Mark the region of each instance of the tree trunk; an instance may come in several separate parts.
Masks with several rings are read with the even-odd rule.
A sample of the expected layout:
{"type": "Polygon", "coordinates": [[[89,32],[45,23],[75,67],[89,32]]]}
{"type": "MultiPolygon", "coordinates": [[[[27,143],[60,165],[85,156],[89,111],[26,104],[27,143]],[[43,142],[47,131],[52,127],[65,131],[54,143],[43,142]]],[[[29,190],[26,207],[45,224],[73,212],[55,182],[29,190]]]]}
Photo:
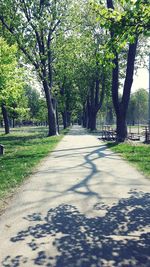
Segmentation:
{"type": "Polygon", "coordinates": [[[67,116],[66,111],[63,111],[62,113],[63,125],[64,129],[68,128],[67,127],[67,116]]]}
{"type": "Polygon", "coordinates": [[[3,129],[3,121],[1,119],[0,124],[0,125],[3,129]]]}
{"type": "Polygon", "coordinates": [[[92,112],[91,115],[90,120],[91,118],[90,129],[91,131],[96,130],[96,117],[97,113],[92,112]]]}
{"type": "Polygon", "coordinates": [[[82,124],[85,129],[87,126],[88,116],[87,105],[83,108],[83,111],[82,124]]]}
{"type": "Polygon", "coordinates": [[[14,127],[15,129],[15,118],[12,118],[13,129],[14,127]]]}
{"type": "Polygon", "coordinates": [[[52,98],[52,103],[55,116],[56,122],[56,129],[58,135],[59,133],[59,124],[58,115],[57,104],[57,100],[54,98],[52,98]]]}
{"type": "Polygon", "coordinates": [[[5,104],[2,104],[2,113],[4,122],[5,130],[5,134],[9,134],[10,132],[9,122],[8,115],[5,104]]]}
{"type": "Polygon", "coordinates": [[[59,120],[58,108],[57,99],[56,101],[56,117],[57,129],[58,135],[60,133],[59,120]]]}
{"type": "Polygon", "coordinates": [[[119,82],[118,84],[119,78],[119,71],[118,60],[118,56],[116,53],[116,57],[114,61],[115,65],[115,67],[113,70],[112,92],[113,102],[117,119],[117,138],[118,142],[123,142],[126,138],[127,136],[126,121],[128,106],[130,98],[132,83],[133,81],[134,65],[136,53],[137,43],[137,38],[133,44],[129,44],[128,56],[127,61],[127,65],[126,74],[123,91],[123,95],[120,103],[118,97],[119,82]],[[122,131],[120,128],[122,124],[122,131]]]}
{"type": "MultiPolygon", "coordinates": [[[[112,75],[112,94],[113,102],[117,119],[117,141],[120,142],[124,142],[127,136],[127,132],[126,119],[129,101],[130,99],[131,90],[133,79],[134,67],[136,52],[138,40],[138,36],[135,36],[135,40],[134,43],[130,43],[129,46],[127,58],[127,65],[125,79],[123,90],[123,95],[121,101],[119,101],[119,64],[118,55],[117,51],[114,51],[115,58],[114,58],[113,62],[115,67],[114,67],[112,75]]],[[[114,10],[113,0],[107,0],[107,7],[112,9],[114,10]]],[[[112,30],[110,31],[112,40],[114,36],[114,31],[112,30]]]]}
{"type": "Polygon", "coordinates": [[[48,112],[48,125],[49,129],[48,136],[53,136],[58,134],[57,132],[56,113],[53,106],[52,99],[49,89],[49,88],[46,82],[44,81],[43,80],[43,85],[45,93],[47,106],[48,112]]]}
{"type": "Polygon", "coordinates": [[[120,142],[124,142],[125,138],[126,140],[127,134],[127,129],[126,116],[124,116],[121,114],[116,114],[117,116],[117,140],[115,141],[120,142]]]}
{"type": "Polygon", "coordinates": [[[69,112],[67,112],[67,126],[68,128],[71,124],[71,113],[69,112]]]}
{"type": "Polygon", "coordinates": [[[88,129],[92,130],[90,131],[96,130],[96,120],[97,112],[93,112],[92,108],[90,106],[88,113],[88,129]]]}

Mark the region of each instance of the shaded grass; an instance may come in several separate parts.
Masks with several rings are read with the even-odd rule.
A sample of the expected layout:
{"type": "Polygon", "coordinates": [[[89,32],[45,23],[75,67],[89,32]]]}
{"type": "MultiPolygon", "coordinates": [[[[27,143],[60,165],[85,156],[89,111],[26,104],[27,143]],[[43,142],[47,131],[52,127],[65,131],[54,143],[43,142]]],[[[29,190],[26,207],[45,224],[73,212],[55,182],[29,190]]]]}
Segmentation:
{"type": "Polygon", "coordinates": [[[0,144],[3,144],[5,148],[5,152],[4,156],[0,156],[0,198],[3,198],[7,193],[12,191],[16,187],[22,183],[29,174],[31,174],[35,165],[50,152],[54,149],[58,142],[62,139],[63,135],[67,132],[66,130],[61,132],[60,136],[47,137],[47,131],[46,127],[24,127],[22,128],[17,128],[13,130],[11,134],[5,135],[0,133],[0,144]]]}
{"type": "Polygon", "coordinates": [[[126,159],[133,164],[141,171],[146,175],[150,177],[150,145],[139,144],[131,145],[133,144],[123,143],[118,144],[114,143],[107,143],[107,146],[113,150],[115,152],[119,153],[122,157],[126,159]]]}

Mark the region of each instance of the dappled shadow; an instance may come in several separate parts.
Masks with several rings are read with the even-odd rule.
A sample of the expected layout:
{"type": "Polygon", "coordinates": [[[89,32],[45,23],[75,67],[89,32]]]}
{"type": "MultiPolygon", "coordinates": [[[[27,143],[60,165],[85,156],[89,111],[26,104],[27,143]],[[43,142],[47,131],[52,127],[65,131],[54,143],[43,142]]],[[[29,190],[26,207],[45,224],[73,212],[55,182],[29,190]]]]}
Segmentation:
{"type": "Polygon", "coordinates": [[[97,169],[97,165],[93,162],[97,159],[107,157],[107,158],[111,158],[111,155],[114,153],[110,151],[109,154],[106,154],[105,151],[107,148],[107,146],[103,145],[102,145],[97,149],[92,151],[86,154],[84,157],[85,160],[83,164],[80,165],[80,167],[88,168],[89,170],[89,174],[85,176],[82,180],[68,189],[67,191],[72,191],[75,193],[83,194],[86,195],[95,196],[98,198],[100,198],[99,194],[91,190],[89,183],[95,175],[101,172],[101,171],[97,169]]]}
{"type": "Polygon", "coordinates": [[[93,209],[97,210],[97,214],[103,210],[104,214],[97,217],[87,217],[83,214],[81,214],[75,206],[67,205],[59,205],[58,207],[49,209],[45,217],[39,213],[35,213],[27,216],[24,219],[28,220],[31,226],[26,229],[22,229],[16,236],[12,237],[10,241],[14,247],[17,242],[25,248],[27,246],[32,252],[29,259],[27,254],[22,251],[22,255],[15,255],[13,258],[10,254],[2,261],[1,266],[8,267],[28,266],[71,267],[105,267],[114,266],[120,267],[135,266],[146,267],[150,266],[150,258],[149,254],[150,250],[150,226],[150,193],[134,192],[130,192],[129,198],[120,200],[117,204],[109,207],[99,202],[94,205],[93,209]],[[51,252],[51,247],[55,247],[56,253],[51,252]]]}
{"type": "Polygon", "coordinates": [[[55,153],[60,152],[68,151],[72,152],[70,151],[81,150],[82,151],[83,150],[95,148],[99,148],[100,146],[101,145],[98,145],[94,146],[87,146],[81,147],[69,148],[65,149],[67,148],[61,149],[57,149],[56,147],[55,152],[55,153]]]}

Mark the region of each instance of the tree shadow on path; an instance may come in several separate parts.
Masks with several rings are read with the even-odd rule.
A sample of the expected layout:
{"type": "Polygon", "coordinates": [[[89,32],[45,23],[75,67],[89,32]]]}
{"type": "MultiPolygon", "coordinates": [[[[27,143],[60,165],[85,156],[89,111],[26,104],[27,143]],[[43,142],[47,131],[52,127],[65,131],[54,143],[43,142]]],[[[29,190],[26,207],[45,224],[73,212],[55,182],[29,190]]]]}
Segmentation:
{"type": "MultiPolygon", "coordinates": [[[[90,185],[89,183],[93,180],[94,176],[102,171],[98,170],[96,163],[94,161],[98,159],[104,158],[111,159],[115,160],[115,157],[113,157],[113,154],[116,154],[111,151],[110,151],[106,153],[107,147],[108,146],[102,145],[99,148],[92,151],[83,156],[84,158],[84,163],[79,165],[81,166],[80,167],[86,168],[89,170],[89,174],[87,175],[80,181],[68,189],[67,192],[71,191],[75,193],[81,194],[89,196],[95,196],[99,199],[101,198],[99,194],[92,190],[90,185]]],[[[76,168],[78,167],[80,166],[76,166],[76,168]]],[[[117,160],[119,160],[118,157],[117,160]]]]}
{"type": "Polygon", "coordinates": [[[146,267],[150,267],[150,232],[147,227],[150,227],[150,193],[135,192],[130,191],[130,198],[122,199],[116,204],[110,207],[107,207],[98,203],[92,207],[98,211],[104,210],[104,215],[96,217],[88,217],[80,213],[76,207],[74,206],[64,204],[57,206],[59,207],[49,209],[45,218],[41,213],[36,213],[29,215],[24,219],[28,220],[32,225],[26,229],[24,229],[11,238],[10,241],[14,247],[17,243],[21,245],[26,246],[33,252],[33,257],[23,254],[14,256],[8,255],[0,265],[4,267],[13,267],[24,266],[71,267],[107,267],[111,266],[124,267],[130,266],[146,267]],[[51,241],[56,250],[56,255],[51,255],[50,246],[48,250],[46,243],[50,244],[51,241]]]}

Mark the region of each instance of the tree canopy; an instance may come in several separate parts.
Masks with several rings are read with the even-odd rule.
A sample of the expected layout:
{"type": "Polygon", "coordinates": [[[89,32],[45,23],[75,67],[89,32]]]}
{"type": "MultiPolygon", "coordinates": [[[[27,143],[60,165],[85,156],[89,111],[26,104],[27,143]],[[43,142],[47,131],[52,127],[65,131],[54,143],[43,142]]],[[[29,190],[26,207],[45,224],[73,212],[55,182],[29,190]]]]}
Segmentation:
{"type": "Polygon", "coordinates": [[[137,53],[139,53],[140,44],[140,40],[146,40],[149,34],[150,8],[148,1],[144,0],[127,1],[121,0],[81,0],[77,1],[69,0],[53,0],[49,1],[45,0],[38,1],[34,0],[1,0],[0,5],[0,30],[5,37],[9,42],[16,43],[22,54],[22,60],[34,67],[44,91],[47,107],[47,116],[49,127],[49,135],[53,135],[57,134],[57,118],[56,106],[58,106],[58,110],[62,115],[65,128],[71,121],[71,117],[74,113],[78,118],[79,116],[84,126],[92,130],[96,129],[96,117],[98,112],[101,108],[106,98],[110,100],[111,94],[116,117],[117,137],[118,141],[124,141],[127,135],[126,120],[132,85],[137,53]],[[119,92],[121,87],[122,93],[119,92]]]}

